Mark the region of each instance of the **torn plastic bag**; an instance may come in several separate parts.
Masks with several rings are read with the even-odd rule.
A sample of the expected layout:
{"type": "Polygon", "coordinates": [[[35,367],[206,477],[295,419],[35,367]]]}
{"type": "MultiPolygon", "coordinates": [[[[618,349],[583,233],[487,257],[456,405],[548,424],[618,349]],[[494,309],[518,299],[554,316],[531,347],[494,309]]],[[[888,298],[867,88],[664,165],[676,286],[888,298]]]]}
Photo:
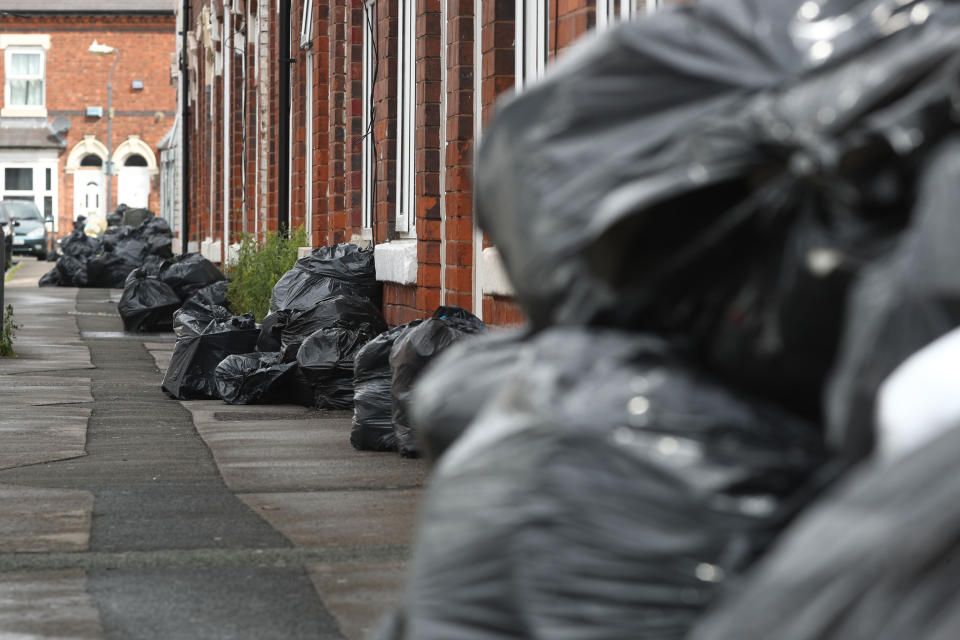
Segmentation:
{"type": "Polygon", "coordinates": [[[359,450],[384,451],[397,451],[397,446],[392,419],[392,403],[391,394],[392,376],[389,359],[391,350],[396,340],[406,332],[422,323],[424,320],[416,320],[410,323],[393,328],[378,335],[361,348],[356,355],[354,365],[354,413],[350,438],[352,446],[359,450]]]}
{"type": "Polygon", "coordinates": [[[195,291],[216,282],[225,280],[225,276],[214,264],[198,253],[188,253],[177,257],[161,272],[161,279],[173,288],[182,299],[186,299],[195,291]]]}
{"type": "Polygon", "coordinates": [[[227,356],[216,366],[215,378],[219,395],[230,404],[265,404],[288,403],[311,406],[313,402],[313,391],[295,362],[283,363],[279,352],[258,352],[227,356]]]}
{"type": "Polygon", "coordinates": [[[699,623],[691,638],[697,640],[898,640],[905,639],[946,640],[956,637],[960,624],[960,595],[955,560],[960,538],[960,510],[956,499],[960,486],[956,468],[960,455],[960,415],[953,415],[953,429],[912,454],[891,464],[867,464],[854,472],[795,521],[773,548],[740,583],[734,583],[714,611],[699,623]]]}
{"type": "Polygon", "coordinates": [[[352,409],[354,405],[354,363],[357,352],[377,334],[365,324],[358,329],[336,327],[320,329],[309,336],[303,341],[297,353],[296,362],[314,390],[314,406],[324,409],[352,409]]]}
{"type": "Polygon", "coordinates": [[[917,190],[917,201],[907,230],[889,255],[865,267],[851,293],[842,348],[828,388],[827,403],[831,442],[848,457],[856,459],[870,452],[874,441],[875,409],[878,389],[885,378],[911,354],[960,325],[960,255],[955,251],[960,235],[960,217],[955,213],[960,196],[960,137],[946,140],[939,149],[930,155],[917,190]]]}
{"type": "Polygon", "coordinates": [[[204,308],[200,304],[178,310],[174,324],[178,337],[171,360],[162,383],[162,389],[172,397],[182,400],[197,399],[216,399],[220,397],[215,378],[215,369],[226,356],[250,352],[255,344],[259,331],[251,314],[232,317],[226,309],[216,306],[204,308]]]}
{"type": "Polygon", "coordinates": [[[367,298],[348,295],[329,298],[317,302],[311,309],[291,311],[285,325],[281,328],[281,352],[285,361],[295,361],[301,344],[307,337],[319,329],[330,328],[344,328],[361,330],[370,335],[376,335],[386,330],[387,326],[378,308],[367,298]]]}
{"type": "MultiPolygon", "coordinates": [[[[871,36],[839,57],[825,41],[813,70],[788,37],[791,17],[801,3],[782,0],[717,2],[707,0],[630,23],[578,45],[544,79],[498,107],[478,154],[476,185],[478,221],[499,249],[520,303],[536,328],[559,324],[589,324],[676,333],[703,332],[706,345],[713,323],[726,320],[725,301],[738,299],[736,271],[764,270],[762,261],[777,256],[798,211],[815,207],[830,230],[852,216],[881,234],[893,232],[910,196],[910,177],[917,156],[949,126],[952,67],[958,39],[956,7],[936,5],[917,23],[899,21],[910,37],[871,36]],[[768,249],[755,258],[755,247],[768,249]]],[[[760,337],[776,347],[776,326],[772,319],[760,337]]]]}
{"type": "Polygon", "coordinates": [[[149,277],[138,269],[129,274],[118,307],[118,311],[121,317],[126,331],[139,332],[162,331],[171,331],[173,324],[173,314],[181,305],[179,297],[168,285],[154,277],[149,277]]]}
{"type": "Polygon", "coordinates": [[[60,286],[76,286],[81,287],[86,286],[87,280],[86,259],[83,257],[78,257],[68,254],[63,254],[57,261],[56,268],[59,274],[60,286]]]}
{"type": "Polygon", "coordinates": [[[392,373],[391,391],[393,423],[400,453],[406,457],[420,457],[419,443],[409,415],[413,386],[422,371],[431,360],[446,348],[467,336],[487,333],[486,325],[474,315],[459,307],[453,306],[444,306],[438,308],[431,317],[396,340],[391,350],[389,360],[392,373]]]}
{"type": "Polygon", "coordinates": [[[423,504],[394,638],[436,640],[455,638],[593,638],[682,640],[725,582],[747,568],[803,502],[808,481],[824,459],[818,430],[778,409],[738,394],[674,356],[666,342],[654,336],[614,331],[565,329],[545,331],[530,341],[503,390],[438,462],[423,504]]]}
{"type": "Polygon", "coordinates": [[[38,284],[40,287],[51,286],[61,286],[61,277],[58,269],[55,265],[55,267],[42,276],[38,284]]]}
{"type": "Polygon", "coordinates": [[[343,243],[317,248],[310,254],[298,260],[292,268],[274,286],[271,297],[270,311],[285,310],[306,310],[315,306],[323,300],[338,295],[350,295],[368,298],[378,309],[381,303],[381,286],[375,277],[373,251],[360,249],[352,244],[343,243]]]}
{"type": "Polygon", "coordinates": [[[460,436],[513,373],[524,341],[527,337],[526,333],[505,332],[484,336],[469,337],[452,346],[429,363],[414,387],[410,405],[410,417],[424,457],[434,461],[460,436]]]}

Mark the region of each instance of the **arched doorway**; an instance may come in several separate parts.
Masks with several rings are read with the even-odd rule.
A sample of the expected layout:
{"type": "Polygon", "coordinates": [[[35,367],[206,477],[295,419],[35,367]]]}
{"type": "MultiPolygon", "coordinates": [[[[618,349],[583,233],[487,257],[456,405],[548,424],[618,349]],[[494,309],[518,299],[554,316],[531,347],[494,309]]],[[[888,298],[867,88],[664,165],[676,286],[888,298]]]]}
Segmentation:
{"type": "Polygon", "coordinates": [[[118,177],[118,204],[123,203],[132,208],[147,208],[149,203],[150,185],[150,172],[146,159],[138,154],[131,154],[125,158],[123,165],[120,169],[118,177]]]}
{"type": "Polygon", "coordinates": [[[73,219],[94,214],[103,216],[106,212],[104,164],[107,157],[107,148],[91,135],[86,135],[82,141],[75,146],[69,155],[66,170],[68,174],[73,173],[73,219]]]}

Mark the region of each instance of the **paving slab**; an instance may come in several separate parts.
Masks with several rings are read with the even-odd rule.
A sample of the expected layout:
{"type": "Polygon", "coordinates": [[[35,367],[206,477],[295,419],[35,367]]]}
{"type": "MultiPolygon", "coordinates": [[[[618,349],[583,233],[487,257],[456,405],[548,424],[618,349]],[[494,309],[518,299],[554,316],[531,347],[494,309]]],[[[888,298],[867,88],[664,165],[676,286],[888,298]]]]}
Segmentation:
{"type": "Polygon", "coordinates": [[[154,359],[157,367],[161,375],[165,374],[172,357],[174,344],[166,343],[144,342],[144,345],[148,352],[154,359]]]}
{"type": "Polygon", "coordinates": [[[411,540],[414,529],[418,505],[422,492],[418,490],[360,490],[356,491],[328,491],[287,493],[243,494],[239,496],[250,508],[299,546],[318,547],[381,545],[411,540]]]}
{"type": "Polygon", "coordinates": [[[15,376],[0,375],[0,406],[7,407],[16,404],[34,406],[94,402],[90,389],[91,385],[91,378],[67,378],[58,376],[23,374],[15,376]]]}
{"type": "Polygon", "coordinates": [[[400,604],[405,565],[399,562],[386,563],[345,564],[312,564],[307,566],[309,575],[327,608],[336,619],[339,626],[345,636],[352,639],[369,638],[380,625],[381,618],[400,604]]]}
{"type": "Polygon", "coordinates": [[[306,418],[292,419],[285,417],[296,409],[263,406],[249,407],[251,415],[259,419],[245,420],[237,417],[238,412],[223,405],[212,411],[209,404],[193,409],[193,402],[181,403],[194,414],[194,423],[198,432],[212,452],[218,468],[228,487],[235,491],[283,491],[288,490],[415,487],[421,485],[427,473],[426,464],[421,460],[406,459],[390,453],[357,451],[349,443],[351,420],[342,414],[328,418],[312,416],[306,418]],[[277,409],[278,419],[267,419],[263,417],[277,409]],[[224,421],[223,414],[234,414],[224,421]]]}
{"type": "Polygon", "coordinates": [[[94,494],[88,491],[65,489],[50,489],[10,485],[0,485],[0,553],[80,552],[89,549],[89,543],[94,494]]]}
{"type": "Polygon", "coordinates": [[[50,405],[42,407],[22,406],[5,406],[0,413],[0,441],[3,445],[0,449],[0,469],[5,469],[84,456],[88,421],[91,414],[91,408],[78,405],[50,405]]]}
{"type": "Polygon", "coordinates": [[[68,572],[42,572],[0,573],[0,638],[35,640],[100,640],[105,638],[98,612],[87,590],[86,576],[81,572],[72,571],[68,572]]]}

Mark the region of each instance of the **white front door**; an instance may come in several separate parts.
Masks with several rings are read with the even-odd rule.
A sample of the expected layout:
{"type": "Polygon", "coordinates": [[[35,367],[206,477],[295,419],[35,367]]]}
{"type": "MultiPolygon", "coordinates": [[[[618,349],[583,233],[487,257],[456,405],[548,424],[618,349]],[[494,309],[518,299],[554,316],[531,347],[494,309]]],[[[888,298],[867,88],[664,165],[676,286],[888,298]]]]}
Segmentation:
{"type": "Polygon", "coordinates": [[[74,172],[74,220],[81,216],[88,216],[92,214],[105,215],[104,175],[102,170],[96,169],[81,169],[74,172]]]}
{"type": "Polygon", "coordinates": [[[117,204],[123,203],[132,208],[147,208],[150,190],[150,176],[149,169],[145,167],[134,167],[126,166],[120,169],[118,179],[118,193],[117,204]]]}

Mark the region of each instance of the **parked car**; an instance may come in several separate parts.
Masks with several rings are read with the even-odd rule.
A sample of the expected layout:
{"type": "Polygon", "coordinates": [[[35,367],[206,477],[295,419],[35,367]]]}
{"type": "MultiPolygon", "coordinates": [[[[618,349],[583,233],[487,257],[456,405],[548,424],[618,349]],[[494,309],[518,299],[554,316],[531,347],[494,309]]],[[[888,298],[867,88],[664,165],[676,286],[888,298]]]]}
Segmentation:
{"type": "Polygon", "coordinates": [[[3,239],[5,247],[4,255],[5,259],[4,272],[12,265],[13,244],[14,236],[14,228],[19,224],[2,208],[0,208],[0,227],[2,227],[3,239]]]}
{"type": "Polygon", "coordinates": [[[4,211],[18,223],[14,229],[13,250],[14,254],[25,254],[34,255],[39,260],[46,260],[49,244],[49,235],[43,217],[36,206],[32,201],[20,200],[5,200],[0,202],[0,210],[4,211]]]}

